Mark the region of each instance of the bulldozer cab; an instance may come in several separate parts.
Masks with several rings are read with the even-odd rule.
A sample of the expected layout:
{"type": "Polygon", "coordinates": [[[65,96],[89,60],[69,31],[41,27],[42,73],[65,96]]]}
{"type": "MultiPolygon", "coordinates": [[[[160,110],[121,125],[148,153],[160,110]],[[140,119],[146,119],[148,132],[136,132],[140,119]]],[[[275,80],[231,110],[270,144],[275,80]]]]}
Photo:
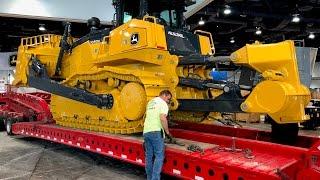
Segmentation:
{"type": "Polygon", "coordinates": [[[133,18],[142,19],[143,16],[148,15],[156,17],[159,24],[173,28],[180,29],[184,27],[184,22],[183,13],[186,11],[185,8],[195,3],[194,1],[190,0],[113,0],[113,4],[116,10],[115,18],[116,26],[120,26],[133,18]]]}
{"type": "MultiPolygon", "coordinates": [[[[191,55],[212,54],[212,50],[213,44],[212,40],[206,35],[208,37],[198,35],[188,31],[185,25],[185,20],[182,14],[186,11],[186,7],[188,7],[196,2],[193,0],[114,0],[113,4],[116,10],[115,18],[115,22],[116,28],[134,18],[137,19],[142,19],[146,15],[156,17],[156,23],[164,26],[166,42],[167,42],[167,48],[170,54],[181,56],[191,55]]],[[[155,21],[151,18],[149,18],[151,22],[155,21]]]]}

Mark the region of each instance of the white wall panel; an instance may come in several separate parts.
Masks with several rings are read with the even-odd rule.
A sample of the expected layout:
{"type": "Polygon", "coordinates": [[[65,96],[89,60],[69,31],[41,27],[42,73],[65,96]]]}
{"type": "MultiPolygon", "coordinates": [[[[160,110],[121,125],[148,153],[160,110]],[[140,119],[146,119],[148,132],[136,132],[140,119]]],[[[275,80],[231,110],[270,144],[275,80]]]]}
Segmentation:
{"type": "MultiPolygon", "coordinates": [[[[0,0],[0,15],[5,16],[16,16],[20,17],[29,16],[28,18],[40,18],[58,20],[66,20],[73,21],[84,22],[91,17],[98,17],[104,23],[110,24],[113,18],[115,11],[112,5],[112,0],[53,0],[0,0]]],[[[193,5],[187,8],[187,12],[184,14],[188,17],[195,13],[208,4],[214,0],[196,0],[196,4],[193,5]]]]}
{"type": "Polygon", "coordinates": [[[9,66],[9,62],[8,60],[10,55],[17,53],[15,52],[1,52],[0,55],[0,70],[5,70],[5,71],[9,70],[13,70],[14,68],[9,66]]]}
{"type": "Polygon", "coordinates": [[[313,73],[312,72],[312,77],[320,77],[320,62],[316,62],[314,66],[313,73]]]}
{"type": "Polygon", "coordinates": [[[320,62],[316,62],[314,66],[312,77],[315,79],[317,79],[317,80],[312,80],[312,82],[310,88],[320,88],[320,80],[319,81],[318,79],[320,79],[320,66],[320,62]]]}
{"type": "Polygon", "coordinates": [[[115,11],[112,5],[112,0],[90,0],[92,1],[84,0],[0,0],[0,15],[15,16],[34,16],[42,18],[63,19],[68,19],[76,21],[85,21],[91,17],[97,17],[106,23],[110,23],[113,18],[113,15],[115,11]]]}

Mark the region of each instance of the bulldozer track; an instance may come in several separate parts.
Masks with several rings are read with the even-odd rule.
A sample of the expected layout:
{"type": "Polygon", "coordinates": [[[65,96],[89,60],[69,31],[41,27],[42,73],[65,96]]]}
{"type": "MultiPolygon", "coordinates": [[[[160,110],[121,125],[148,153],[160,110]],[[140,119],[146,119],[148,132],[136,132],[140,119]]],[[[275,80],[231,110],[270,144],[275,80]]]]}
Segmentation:
{"type": "MultiPolygon", "coordinates": [[[[112,118],[106,118],[108,117],[90,113],[86,114],[85,116],[80,114],[72,113],[65,112],[62,117],[56,117],[57,124],[62,126],[93,131],[104,132],[118,134],[129,134],[134,133],[141,132],[143,127],[143,119],[135,120],[130,121],[125,119],[116,120],[112,118]]],[[[63,82],[64,83],[72,86],[76,86],[78,81],[88,81],[107,80],[108,78],[112,78],[116,79],[120,81],[125,81],[125,85],[130,82],[135,82],[141,84],[141,80],[133,75],[121,74],[104,70],[100,70],[93,73],[81,74],[74,75],[63,82]]],[[[60,113],[53,108],[53,116],[60,113]]],[[[74,102],[67,101],[66,104],[73,103],[78,103],[74,102]]],[[[116,87],[113,88],[121,90],[120,86],[116,87]]],[[[107,110],[103,110],[107,113],[112,113],[107,110]]],[[[53,106],[54,108],[55,101],[53,101],[53,106]]]]}

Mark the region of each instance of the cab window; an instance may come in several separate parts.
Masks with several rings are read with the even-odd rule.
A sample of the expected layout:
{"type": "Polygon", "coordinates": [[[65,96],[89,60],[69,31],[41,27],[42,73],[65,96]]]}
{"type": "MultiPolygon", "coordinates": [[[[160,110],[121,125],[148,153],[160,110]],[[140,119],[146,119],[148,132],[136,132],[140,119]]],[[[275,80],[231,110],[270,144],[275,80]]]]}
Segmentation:
{"type": "Polygon", "coordinates": [[[165,21],[167,25],[173,27],[177,27],[176,14],[175,10],[165,10],[160,13],[160,18],[165,21]]]}
{"type": "Polygon", "coordinates": [[[124,23],[125,23],[131,20],[132,19],[132,15],[127,12],[124,12],[123,24],[124,23]]]}

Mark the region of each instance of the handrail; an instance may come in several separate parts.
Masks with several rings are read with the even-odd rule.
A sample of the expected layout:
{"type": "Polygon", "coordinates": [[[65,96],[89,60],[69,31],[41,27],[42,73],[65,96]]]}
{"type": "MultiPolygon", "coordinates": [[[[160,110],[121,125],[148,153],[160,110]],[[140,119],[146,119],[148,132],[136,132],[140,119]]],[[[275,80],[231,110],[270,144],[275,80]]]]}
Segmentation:
{"type": "Polygon", "coordinates": [[[158,22],[156,20],[157,18],[153,16],[146,15],[143,17],[143,21],[147,21],[147,19],[153,19],[153,23],[154,23],[158,22]]]}
{"type": "Polygon", "coordinates": [[[213,41],[212,34],[209,32],[200,30],[196,30],[195,29],[194,34],[200,34],[198,35],[202,34],[207,35],[205,36],[209,37],[210,41],[210,43],[213,54],[215,54],[215,49],[213,41]]]}
{"type": "Polygon", "coordinates": [[[54,38],[58,35],[50,34],[45,34],[41,35],[35,36],[24,38],[21,39],[21,44],[22,46],[33,47],[47,43],[54,42],[54,38]]]}

